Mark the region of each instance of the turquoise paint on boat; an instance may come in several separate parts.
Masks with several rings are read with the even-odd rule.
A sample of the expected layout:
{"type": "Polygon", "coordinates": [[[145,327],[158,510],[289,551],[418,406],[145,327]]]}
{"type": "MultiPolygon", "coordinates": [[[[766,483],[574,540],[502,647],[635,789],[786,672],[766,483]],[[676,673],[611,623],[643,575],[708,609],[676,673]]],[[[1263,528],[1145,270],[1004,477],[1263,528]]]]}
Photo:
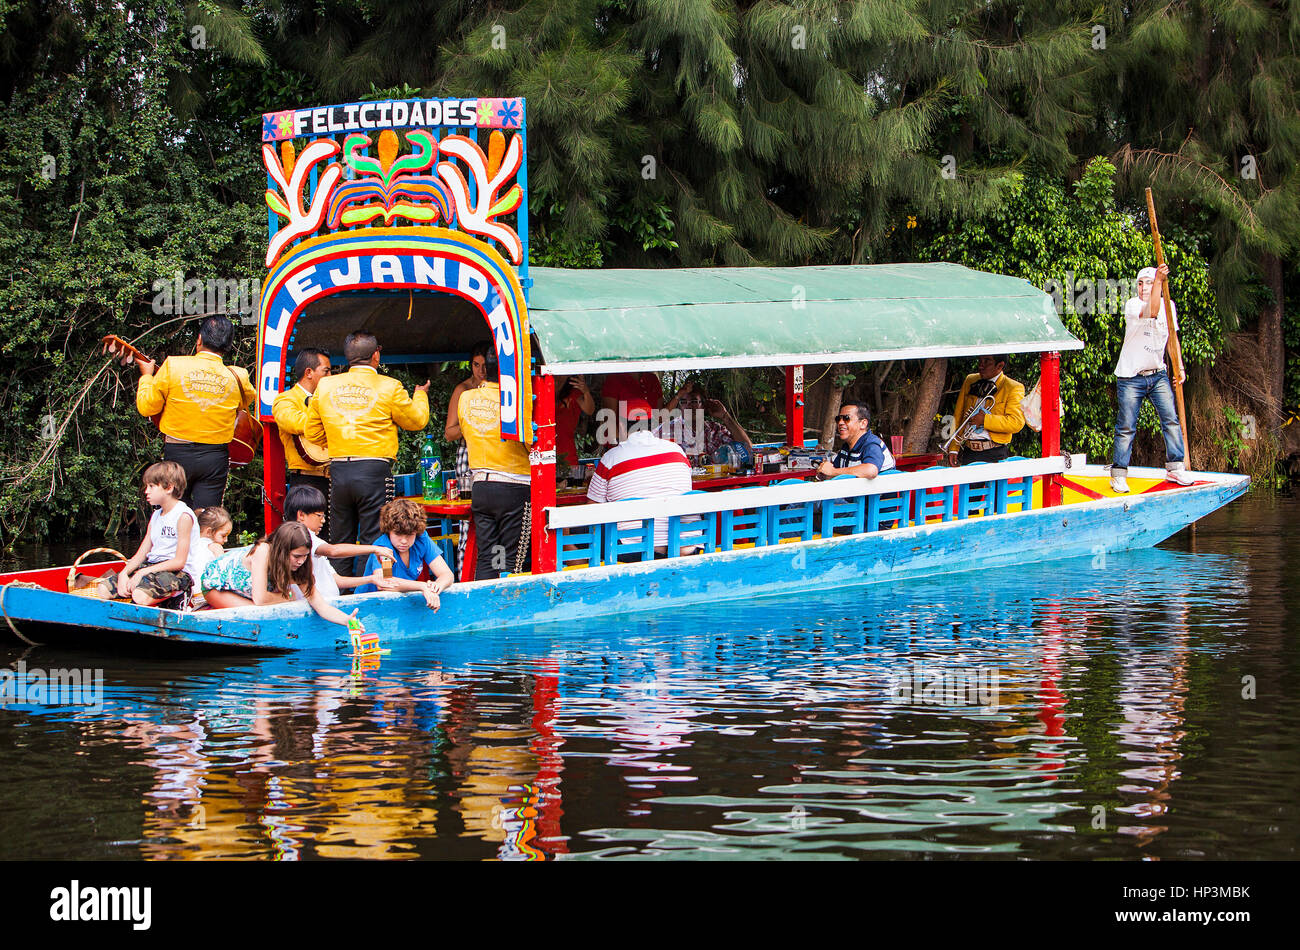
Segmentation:
{"type": "MultiPolygon", "coordinates": [[[[1251,481],[1244,475],[1208,475],[1211,484],[913,527],[678,558],[461,584],[444,594],[440,611],[430,611],[419,594],[377,593],[339,598],[338,606],[358,609],[368,631],[377,632],[383,645],[398,650],[403,642],[462,635],[522,624],[583,624],[595,617],[650,612],[694,604],[778,596],[972,570],[982,570],[1152,546],[1245,493],[1251,481]]],[[[346,629],[318,618],[305,603],[182,613],[9,585],[0,604],[5,617],[29,639],[49,644],[99,642],[189,646],[222,651],[288,651],[349,646],[346,629]]]]}

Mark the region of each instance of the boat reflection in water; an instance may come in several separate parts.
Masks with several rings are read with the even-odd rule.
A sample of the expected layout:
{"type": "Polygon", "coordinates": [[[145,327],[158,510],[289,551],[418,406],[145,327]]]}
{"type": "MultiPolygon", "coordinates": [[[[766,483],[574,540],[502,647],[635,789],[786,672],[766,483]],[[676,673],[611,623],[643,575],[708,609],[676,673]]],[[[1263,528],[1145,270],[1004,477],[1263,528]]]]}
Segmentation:
{"type": "MultiPolygon", "coordinates": [[[[107,669],[104,709],[9,712],[71,735],[83,754],[75,765],[117,789],[119,809],[135,812],[139,840],[63,842],[66,855],[133,853],[152,858],[542,858],[668,854],[737,856],[983,854],[1142,856],[1169,827],[1183,764],[1188,696],[1238,687],[1223,663],[1245,647],[1237,616],[1248,599],[1242,559],[1157,549],[986,574],[947,575],[888,590],[879,585],[785,601],[763,601],[628,618],[617,630],[520,627],[480,636],[411,641],[366,668],[333,651],[243,660],[94,661],[107,669]],[[126,751],[131,764],[110,766],[95,752],[107,746],[126,751]]],[[[64,752],[50,751],[44,768],[69,768],[64,752]]],[[[15,787],[0,781],[0,801],[10,801],[15,787]]]]}

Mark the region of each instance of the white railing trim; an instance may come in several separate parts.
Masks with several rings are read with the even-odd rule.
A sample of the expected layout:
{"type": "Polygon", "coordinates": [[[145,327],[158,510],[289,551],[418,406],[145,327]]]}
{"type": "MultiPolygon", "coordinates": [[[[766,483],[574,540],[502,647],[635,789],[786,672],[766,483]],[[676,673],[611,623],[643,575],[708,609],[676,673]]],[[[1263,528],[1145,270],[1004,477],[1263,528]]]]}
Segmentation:
{"type": "Polygon", "coordinates": [[[711,492],[646,499],[546,508],[550,530],[685,515],[864,496],[997,480],[1061,473],[1065,471],[1064,458],[1059,455],[1044,459],[1028,459],[879,476],[873,479],[810,481],[797,485],[772,485],[747,487],[711,492]]]}

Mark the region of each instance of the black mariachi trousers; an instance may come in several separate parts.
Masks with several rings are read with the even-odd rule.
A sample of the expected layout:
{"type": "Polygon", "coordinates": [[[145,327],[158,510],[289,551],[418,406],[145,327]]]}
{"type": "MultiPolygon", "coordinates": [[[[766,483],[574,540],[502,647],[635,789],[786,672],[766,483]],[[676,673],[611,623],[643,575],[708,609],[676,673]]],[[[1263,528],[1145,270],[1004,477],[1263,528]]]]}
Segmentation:
{"type": "Polygon", "coordinates": [[[958,465],[964,465],[974,462],[994,462],[1003,460],[1009,457],[1010,453],[1009,445],[996,445],[991,449],[980,451],[971,451],[963,445],[959,450],[958,457],[958,465]]]}
{"type": "Polygon", "coordinates": [[[229,466],[229,445],[216,445],[201,443],[186,443],[164,442],[163,459],[174,461],[180,464],[186,475],[186,489],[181,500],[192,508],[201,509],[222,504],[229,466]]]}
{"type": "MultiPolygon", "coordinates": [[[[471,508],[478,550],[475,571],[475,580],[499,578],[503,573],[514,573],[519,543],[530,545],[530,538],[521,538],[525,506],[530,498],[530,485],[503,481],[479,481],[473,485],[471,508]]],[[[524,570],[530,570],[531,558],[526,556],[524,570]]]]}
{"type": "MultiPolygon", "coordinates": [[[[380,535],[379,519],[380,511],[386,502],[394,497],[394,488],[390,461],[365,459],[356,461],[335,461],[330,464],[329,515],[331,543],[350,543],[373,544],[380,535]]],[[[360,557],[355,559],[349,558],[330,559],[337,573],[347,576],[361,576],[368,558],[360,557]]]]}

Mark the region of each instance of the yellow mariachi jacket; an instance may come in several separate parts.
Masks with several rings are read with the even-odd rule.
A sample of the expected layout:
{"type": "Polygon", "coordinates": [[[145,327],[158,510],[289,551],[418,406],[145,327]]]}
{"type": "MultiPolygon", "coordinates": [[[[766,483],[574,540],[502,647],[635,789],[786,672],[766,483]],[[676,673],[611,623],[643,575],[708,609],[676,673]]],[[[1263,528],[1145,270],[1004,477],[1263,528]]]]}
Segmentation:
{"type": "Polygon", "coordinates": [[[325,475],[326,469],[301,456],[294,443],[294,435],[305,439],[305,431],[308,399],[311,395],[300,384],[296,384],[288,390],[277,395],[273,403],[273,415],[285,453],[287,465],[290,470],[313,475],[325,475]]]}
{"type": "MultiPolygon", "coordinates": [[[[997,388],[992,408],[985,416],[983,427],[989,434],[990,441],[1000,444],[1008,444],[1014,434],[1023,429],[1026,423],[1022,405],[1025,394],[1024,385],[1001,373],[995,380],[997,388]]],[[[974,407],[977,400],[970,393],[972,385],[981,378],[978,372],[967,376],[961,388],[955,415],[955,424],[960,424],[974,407]]]]}
{"type": "Polygon", "coordinates": [[[475,471],[492,471],[527,476],[531,473],[528,451],[521,443],[502,439],[500,428],[500,384],[484,382],[479,388],[463,391],[458,403],[458,416],[468,452],[470,468],[475,471]]]}
{"type": "Polygon", "coordinates": [[[309,441],[326,446],[331,458],[361,457],[395,459],[398,448],[397,427],[410,431],[422,430],[429,422],[429,407],[426,392],[418,391],[411,398],[397,380],[380,375],[372,366],[354,366],[346,373],[322,378],[306,410],[305,435],[309,441]]]}
{"type": "Polygon", "coordinates": [[[152,376],[141,376],[137,390],[137,408],[141,415],[149,417],[162,412],[159,427],[163,433],[176,439],[203,444],[227,445],[233,437],[237,410],[252,405],[256,394],[245,369],[225,365],[220,355],[210,352],[202,352],[195,355],[167,357],[152,376]]]}

